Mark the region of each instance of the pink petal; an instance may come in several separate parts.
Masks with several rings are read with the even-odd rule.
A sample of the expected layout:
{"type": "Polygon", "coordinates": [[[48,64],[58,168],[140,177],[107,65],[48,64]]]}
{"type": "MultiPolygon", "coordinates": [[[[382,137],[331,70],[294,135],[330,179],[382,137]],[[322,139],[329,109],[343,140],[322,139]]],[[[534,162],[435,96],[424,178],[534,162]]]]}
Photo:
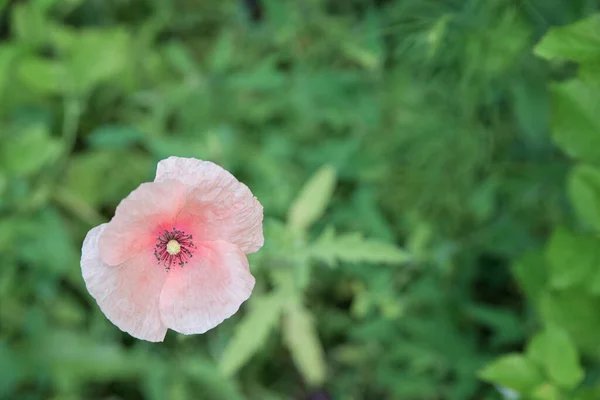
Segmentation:
{"type": "Polygon", "coordinates": [[[99,238],[110,224],[103,224],[89,231],[83,244],[81,263],[83,277],[88,290],[108,319],[120,329],[137,338],[154,342],[163,341],[167,330],[160,317],[159,306],[160,292],[167,275],[165,268],[156,264],[152,251],[143,251],[133,258],[118,266],[110,266],[101,260],[98,249],[99,238]]]}
{"type": "Polygon", "coordinates": [[[191,261],[182,268],[174,267],[169,273],[167,280],[164,284],[160,298],[160,311],[163,323],[169,328],[184,334],[203,333],[213,328],[234,314],[243,302],[248,299],[253,289],[255,281],[249,270],[247,258],[237,246],[223,241],[198,243],[198,247],[191,261]]]}
{"type": "Polygon", "coordinates": [[[237,245],[246,254],[258,251],[264,243],[262,227],[263,213],[263,208],[247,186],[241,183],[231,173],[211,162],[198,160],[191,158],[172,157],[159,162],[155,182],[160,182],[166,179],[177,179],[188,185],[188,191],[187,202],[177,219],[188,221],[193,228],[198,241],[210,241],[223,240],[237,245]]]}
{"type": "Polygon", "coordinates": [[[107,226],[99,241],[100,255],[103,261],[110,265],[118,265],[133,257],[144,248],[152,248],[161,229],[170,229],[175,217],[185,204],[186,188],[181,182],[174,180],[165,180],[161,182],[143,183],[121,202],[117,208],[114,216],[107,226]]]}

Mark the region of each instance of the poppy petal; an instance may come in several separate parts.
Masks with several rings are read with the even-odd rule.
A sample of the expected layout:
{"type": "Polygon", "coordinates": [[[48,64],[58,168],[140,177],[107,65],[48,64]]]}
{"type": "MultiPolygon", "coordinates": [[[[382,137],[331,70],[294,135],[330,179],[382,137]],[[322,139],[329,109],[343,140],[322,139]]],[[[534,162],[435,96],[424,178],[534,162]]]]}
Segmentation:
{"type": "Polygon", "coordinates": [[[175,266],[169,273],[160,297],[160,313],[164,324],[169,328],[184,334],[192,334],[203,333],[215,327],[235,313],[243,302],[249,298],[253,289],[255,281],[249,270],[247,258],[237,246],[223,241],[198,243],[198,248],[190,262],[181,268],[175,266]]]}
{"type": "Polygon", "coordinates": [[[161,289],[166,279],[167,273],[165,269],[157,264],[151,251],[142,251],[121,265],[113,266],[107,265],[100,257],[98,246],[99,239],[106,230],[109,224],[103,224],[89,231],[84,241],[82,249],[81,267],[84,280],[89,293],[95,298],[100,308],[109,320],[122,330],[137,338],[155,342],[163,341],[167,328],[162,322],[159,310],[159,301],[161,289]]]}
{"type": "Polygon", "coordinates": [[[175,217],[184,206],[186,195],[186,187],[181,182],[174,180],[165,180],[161,182],[143,183],[121,202],[117,208],[114,216],[99,239],[99,249],[102,260],[110,265],[118,265],[137,255],[142,248],[152,248],[161,229],[171,226],[175,217]]]}
{"type": "Polygon", "coordinates": [[[189,221],[194,228],[197,240],[206,241],[222,240],[235,244],[246,254],[253,253],[259,250],[264,242],[262,226],[263,214],[263,207],[253,195],[248,187],[239,181],[230,173],[221,167],[211,162],[189,158],[171,157],[158,163],[155,182],[161,182],[167,179],[176,179],[188,185],[187,202],[177,219],[189,221]]]}

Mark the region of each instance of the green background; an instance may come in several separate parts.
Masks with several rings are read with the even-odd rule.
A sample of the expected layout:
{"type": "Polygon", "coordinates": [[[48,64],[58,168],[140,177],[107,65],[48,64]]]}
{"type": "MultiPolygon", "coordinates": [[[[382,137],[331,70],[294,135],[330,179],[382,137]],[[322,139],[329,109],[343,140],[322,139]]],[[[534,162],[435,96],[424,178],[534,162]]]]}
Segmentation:
{"type": "Polygon", "coordinates": [[[0,399],[307,399],[492,400],[497,399],[600,400],[600,139],[600,14],[600,5],[590,0],[239,0],[3,0],[0,25],[0,399]],[[142,342],[123,333],[106,319],[84,287],[79,262],[81,243],[88,229],[111,219],[117,204],[142,182],[153,180],[157,161],[172,155],[214,161],[249,186],[265,208],[265,247],[249,259],[257,283],[253,296],[235,316],[204,335],[186,336],[170,331],[162,344],[142,342]]]}

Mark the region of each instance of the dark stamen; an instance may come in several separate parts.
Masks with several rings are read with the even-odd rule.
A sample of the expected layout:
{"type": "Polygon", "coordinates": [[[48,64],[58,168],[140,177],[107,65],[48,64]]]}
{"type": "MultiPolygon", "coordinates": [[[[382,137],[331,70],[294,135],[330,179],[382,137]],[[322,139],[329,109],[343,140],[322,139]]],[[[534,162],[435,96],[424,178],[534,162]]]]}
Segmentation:
{"type": "Polygon", "coordinates": [[[189,259],[193,257],[193,249],[196,249],[194,244],[191,240],[193,235],[188,235],[184,232],[174,228],[170,231],[166,230],[157,238],[157,243],[154,249],[154,255],[159,265],[162,263],[168,271],[176,264],[183,268],[184,264],[187,264],[189,259]],[[176,240],[180,247],[178,254],[171,254],[167,249],[168,244],[171,240],[176,240]]]}

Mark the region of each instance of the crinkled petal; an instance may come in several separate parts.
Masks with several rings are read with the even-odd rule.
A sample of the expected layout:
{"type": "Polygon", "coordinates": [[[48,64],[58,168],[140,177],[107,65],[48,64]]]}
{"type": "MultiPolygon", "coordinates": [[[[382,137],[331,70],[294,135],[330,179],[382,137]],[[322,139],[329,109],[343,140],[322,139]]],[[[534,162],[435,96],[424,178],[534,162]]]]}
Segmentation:
{"type": "Polygon", "coordinates": [[[102,261],[99,254],[98,247],[99,238],[106,230],[109,224],[103,224],[89,231],[83,244],[81,263],[83,277],[88,290],[108,319],[120,329],[137,338],[154,342],[158,342],[164,339],[167,329],[160,318],[159,303],[161,289],[166,279],[167,271],[161,266],[157,265],[151,251],[143,251],[133,258],[118,266],[111,266],[102,261]]]}
{"type": "Polygon", "coordinates": [[[188,185],[187,202],[177,219],[191,221],[197,240],[208,241],[223,240],[237,245],[246,254],[256,252],[262,247],[264,240],[262,227],[263,213],[263,207],[253,195],[248,187],[240,182],[230,173],[214,163],[190,158],[171,157],[159,162],[155,182],[161,182],[167,179],[176,179],[188,185]]]}
{"type": "Polygon", "coordinates": [[[168,277],[163,287],[160,299],[160,311],[163,323],[169,328],[184,334],[194,334],[203,333],[213,328],[234,314],[243,302],[248,299],[253,289],[255,281],[249,270],[247,258],[237,246],[223,241],[199,243],[192,259],[183,268],[175,267],[169,271],[168,277]]]}
{"type": "Polygon", "coordinates": [[[160,231],[164,229],[171,229],[172,222],[185,204],[186,194],[186,186],[177,180],[166,180],[159,182],[143,183],[121,202],[117,208],[114,216],[107,226],[99,241],[100,255],[103,261],[110,265],[118,265],[133,257],[144,248],[152,248],[160,231]]]}

